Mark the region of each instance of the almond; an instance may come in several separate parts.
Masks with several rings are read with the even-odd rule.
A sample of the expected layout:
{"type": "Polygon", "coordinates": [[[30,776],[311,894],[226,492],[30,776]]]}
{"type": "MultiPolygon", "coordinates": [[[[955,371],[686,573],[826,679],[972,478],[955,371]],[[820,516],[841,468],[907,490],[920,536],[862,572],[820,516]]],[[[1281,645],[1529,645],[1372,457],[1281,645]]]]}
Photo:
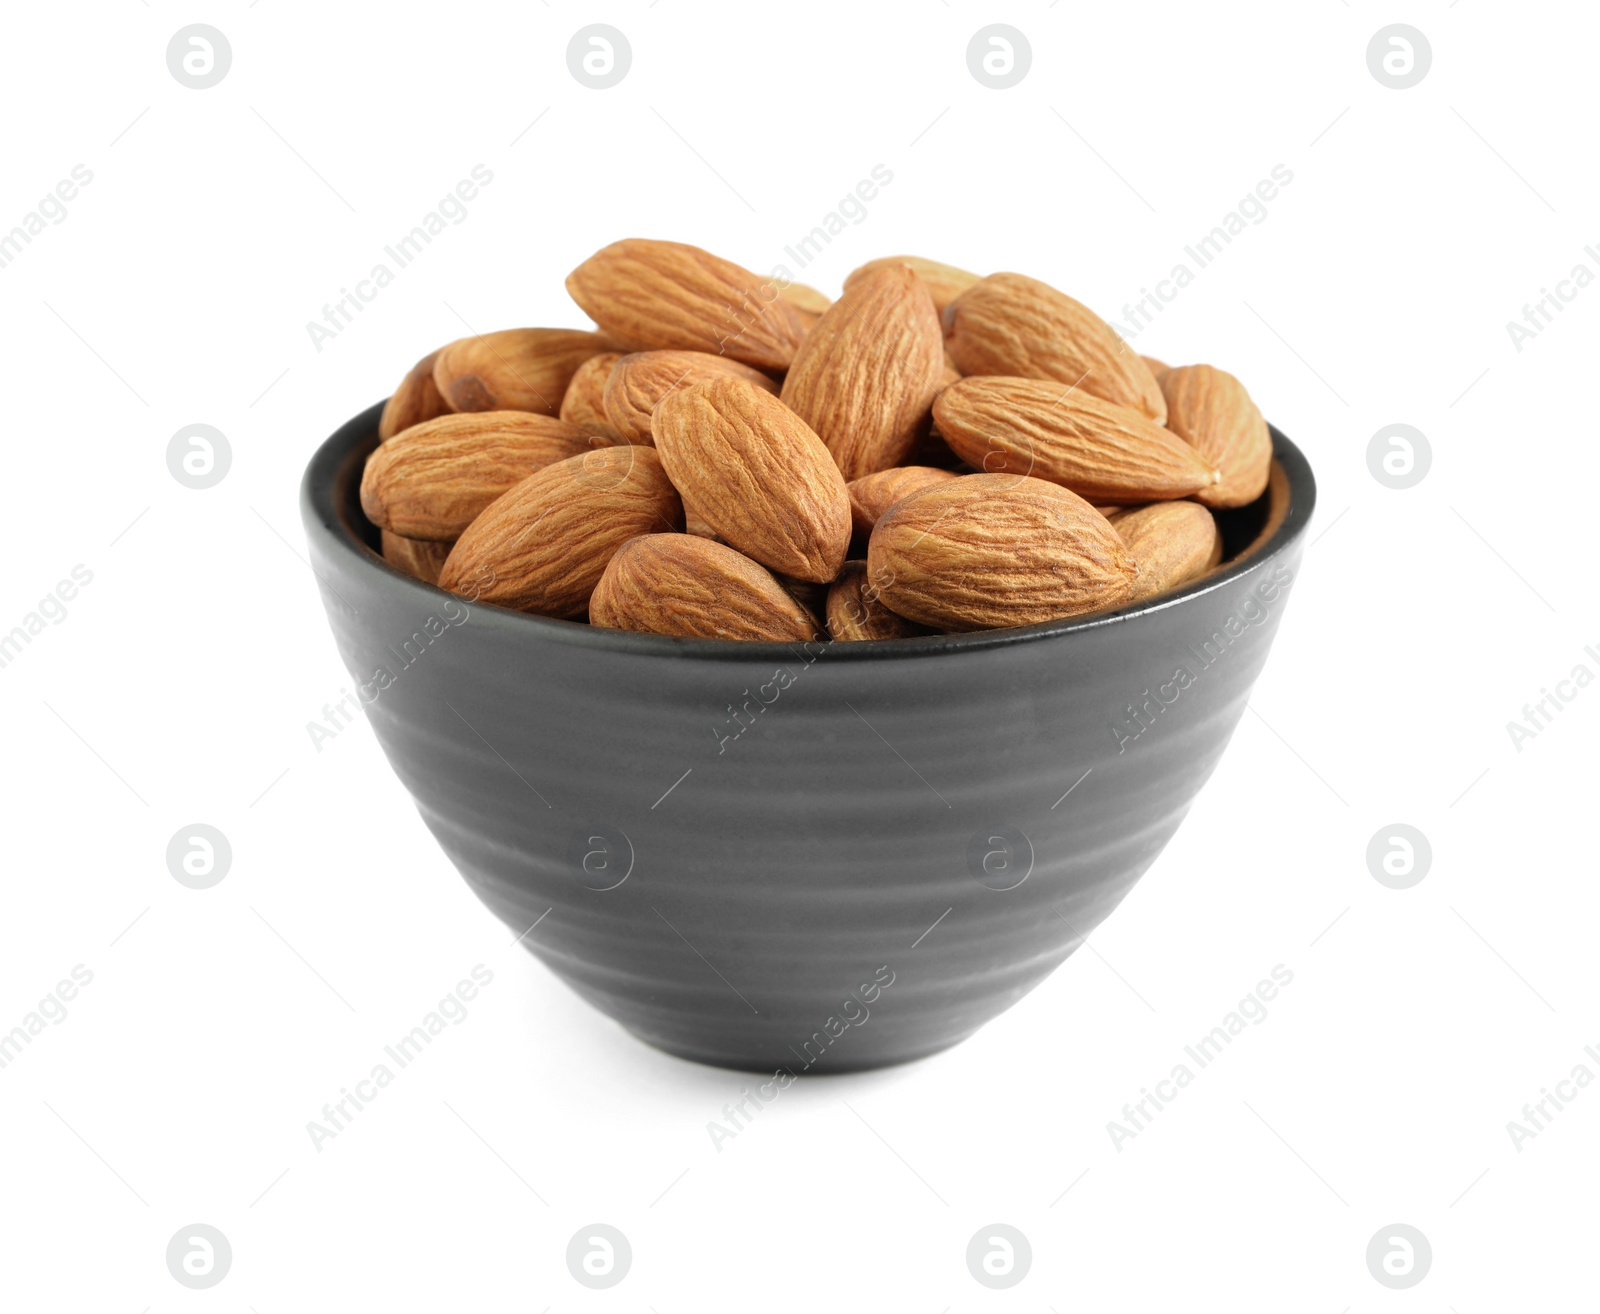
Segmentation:
{"type": "Polygon", "coordinates": [[[833,303],[828,297],[816,289],[803,284],[791,282],[784,285],[781,290],[781,296],[800,316],[802,324],[808,329],[833,303]]]}
{"type": "Polygon", "coordinates": [[[1054,382],[1020,377],[967,377],[941,393],[935,408],[939,430],[952,449],[972,466],[985,472],[1030,475],[1064,485],[1088,500],[1107,503],[1140,502],[1187,497],[1216,483],[1218,474],[1195,448],[1139,413],[1054,382]]]}
{"type": "Polygon", "coordinates": [[[696,514],[685,507],[685,533],[717,541],[721,541],[716,531],[696,514]]]}
{"type": "Polygon", "coordinates": [[[1141,600],[1167,591],[1201,576],[1222,560],[1222,537],[1210,510],[1195,501],[1162,502],[1116,515],[1111,523],[1140,569],[1129,601],[1141,600]]]}
{"type": "Polygon", "coordinates": [[[687,534],[659,533],[633,538],[613,555],[589,602],[590,623],[602,627],[671,635],[742,640],[805,641],[816,637],[815,621],[768,570],[732,548],[687,534]]]}
{"type": "Polygon", "coordinates": [[[851,533],[850,504],[843,477],[820,438],[796,415],[771,394],[742,379],[724,378],[693,384],[668,394],[656,408],[651,428],[661,463],[689,508],[731,546],[770,569],[808,581],[831,582],[845,559],[851,533]]]}
{"type": "Polygon", "coordinates": [[[557,416],[570,380],[583,362],[615,345],[596,333],[578,330],[531,328],[504,330],[458,340],[439,351],[433,376],[439,391],[453,411],[519,410],[557,416]]]}
{"type": "Polygon", "coordinates": [[[1216,486],[1196,492],[1197,499],[1206,505],[1225,508],[1246,505],[1256,500],[1267,488],[1272,459],[1272,442],[1267,422],[1241,382],[1231,374],[1206,364],[1172,368],[1162,383],[1169,407],[1168,428],[1191,444],[1208,462],[1220,468],[1221,480],[1216,486]]]}
{"type": "Polygon", "coordinates": [[[871,272],[888,267],[901,266],[911,269],[927,287],[937,309],[942,312],[946,306],[979,281],[980,276],[949,265],[915,256],[893,256],[872,260],[853,271],[844,281],[844,290],[848,291],[857,279],[871,272]]]}
{"type": "Polygon", "coordinates": [[[1165,421],[1166,405],[1160,388],[1143,360],[1101,319],[1084,305],[1040,281],[1016,273],[999,273],[980,280],[944,311],[945,343],[963,375],[1004,375],[1057,380],[1104,400],[1136,410],[1159,424],[1165,421]]]}
{"type": "Polygon", "coordinates": [[[812,618],[818,631],[824,629],[819,620],[825,617],[829,585],[812,581],[801,580],[791,576],[775,573],[774,577],[780,585],[812,618]]]}
{"type": "Polygon", "coordinates": [[[682,505],[653,449],[621,445],[571,457],[528,476],[489,506],[464,532],[441,569],[439,587],[488,603],[565,619],[582,618],[594,589],[614,553],[629,539],[649,533],[682,529],[682,505]]]}
{"type": "Polygon", "coordinates": [[[903,616],[943,630],[962,631],[1027,625],[1122,605],[1130,595],[1139,571],[1111,524],[1075,493],[1040,479],[1001,474],[974,474],[943,483],[897,503],[879,520],[868,545],[868,578],[887,607],[903,616]]]}
{"type": "Polygon", "coordinates": [[[451,408],[440,393],[434,381],[433,374],[439,352],[435,351],[421,359],[408,373],[385,405],[379,424],[379,439],[382,443],[408,427],[448,413],[451,408]]]}
{"type": "Polygon", "coordinates": [[[603,248],[577,267],[565,281],[571,297],[607,333],[630,350],[687,349],[727,356],[758,368],[785,370],[805,333],[799,315],[782,296],[778,284],[689,244],[628,238],[603,248]]]}
{"type": "Polygon", "coordinates": [[[375,450],[366,463],[361,486],[362,509],[374,524],[408,538],[439,542],[453,542],[491,502],[532,473],[554,463],[608,444],[609,440],[555,418],[516,410],[446,415],[409,428],[375,450]]]}
{"type": "Polygon", "coordinates": [[[674,389],[713,378],[737,377],[776,395],[779,385],[760,371],[731,359],[702,352],[681,350],[661,350],[628,354],[621,358],[606,384],[604,408],[611,428],[626,442],[651,446],[651,417],[657,403],[674,389]]]}
{"type": "Polygon", "coordinates": [[[944,363],[938,316],[926,287],[906,266],[894,264],[863,274],[817,322],[795,354],[780,396],[821,437],[848,481],[899,464],[926,430],[933,401],[943,383],[944,363]]]}
{"type": "Polygon", "coordinates": [[[610,437],[615,441],[620,441],[607,418],[604,407],[604,389],[613,367],[622,356],[621,352],[610,351],[600,353],[583,362],[574,373],[563,397],[560,409],[560,418],[581,428],[610,437]]]}
{"type": "Polygon", "coordinates": [[[917,491],[957,477],[953,471],[926,466],[900,466],[874,473],[850,482],[847,486],[853,526],[856,532],[865,535],[869,534],[879,518],[890,506],[917,491]]]}
{"type": "Polygon", "coordinates": [[[385,560],[399,569],[426,583],[434,584],[453,544],[446,542],[430,542],[404,538],[385,529],[380,531],[382,554],[385,560]]]}
{"type": "Polygon", "coordinates": [[[1157,358],[1146,356],[1140,357],[1159,385],[1165,375],[1171,367],[1157,358]]]}
{"type": "Polygon", "coordinates": [[[927,629],[891,611],[868,583],[866,562],[852,561],[846,563],[838,578],[829,588],[826,601],[827,626],[831,638],[840,641],[865,641],[909,637],[928,633],[927,629]]]}

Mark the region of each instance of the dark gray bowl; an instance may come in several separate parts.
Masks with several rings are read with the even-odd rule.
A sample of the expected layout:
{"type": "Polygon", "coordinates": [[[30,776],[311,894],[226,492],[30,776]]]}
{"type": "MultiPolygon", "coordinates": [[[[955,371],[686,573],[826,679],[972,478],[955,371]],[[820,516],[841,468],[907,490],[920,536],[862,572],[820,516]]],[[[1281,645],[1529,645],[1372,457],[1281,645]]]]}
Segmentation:
{"type": "Polygon", "coordinates": [[[1299,450],[1276,430],[1273,486],[1258,504],[1225,515],[1229,562],[1207,579],[1155,602],[1087,620],[968,635],[839,645],[742,644],[622,633],[462,602],[383,562],[357,499],[363,459],[377,443],[378,405],[343,426],[314,455],[303,482],[303,511],[311,557],[335,638],[384,751],[435,836],[479,898],[575,991],[645,1041],[688,1059],[741,1069],[838,1072],[904,1062],[956,1044],[1042,982],[1112,910],[1160,852],[1221,757],[1267,654],[1294,578],[1314,500],[1314,477],[1299,450]]]}

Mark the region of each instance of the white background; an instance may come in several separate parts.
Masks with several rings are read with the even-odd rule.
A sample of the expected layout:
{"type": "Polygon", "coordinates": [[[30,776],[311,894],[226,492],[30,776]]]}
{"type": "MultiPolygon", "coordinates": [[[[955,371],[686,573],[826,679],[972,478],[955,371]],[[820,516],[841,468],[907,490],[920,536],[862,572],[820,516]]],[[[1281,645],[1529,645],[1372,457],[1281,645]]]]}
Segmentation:
{"type": "Polygon", "coordinates": [[[0,1030],[16,1025],[78,963],[94,978],[0,1076],[0,1305],[13,1310],[696,1309],[994,1309],[1505,1310],[1591,1307],[1600,1088],[1589,1087],[1519,1150],[1506,1125],[1600,1045],[1592,816],[1596,686],[1518,752],[1505,726],[1599,647],[1589,493],[1599,477],[1592,398],[1600,290],[1585,290],[1519,352],[1505,328],[1600,242],[1593,150],[1595,17],[1575,4],[965,4],[356,4],[108,2],[8,7],[0,49],[3,231],[81,163],[94,180],[0,275],[9,530],[0,631],[20,622],[79,563],[94,579],[1,673],[7,810],[0,1030]],[[1319,520],[1273,654],[1227,756],[1177,837],[1113,919],[1043,987],[959,1049],[907,1068],[798,1084],[718,1152],[705,1128],[750,1079],[658,1055],[579,1002],[474,901],[426,832],[363,721],[315,749],[306,728],[347,685],[303,557],[296,485],[314,445],[435,346],[475,328],[584,324],[561,280],[589,252],[622,235],[690,240],[765,273],[878,163],[894,180],[800,278],[831,293],[866,258],[901,252],[1044,277],[1114,319],[1279,163],[1294,181],[1136,342],[1155,356],[1223,364],[1310,456],[1320,484],[1319,520]],[[466,1017],[319,1153],[305,1127],[477,963],[495,974],[466,1017]],[[1278,963],[1295,973],[1268,1013],[1120,1152],[1106,1127],[1278,963]],[[478,163],[494,180],[446,233],[319,353],[305,328],[478,163]],[[622,1285],[596,1293],[568,1275],[567,1239],[596,1220],[626,1233],[634,1261],[622,1285]],[[999,1221],[1030,1238],[1033,1268],[1012,1291],[990,1292],[967,1273],[968,1238],[999,1221]],[[234,1254],[221,1286],[191,1292],[167,1272],[167,1240],[196,1221],[221,1229],[234,1254]],[[619,86],[592,91],[567,72],[568,38],[591,21],[623,30],[634,62],[619,86]],[[219,886],[193,892],[167,873],[167,841],[195,821],[225,832],[234,860],[219,886]],[[1394,1222],[1421,1229],[1434,1254],[1422,1284],[1392,1292],[1367,1271],[1368,1239],[1394,1222]],[[1394,492],[1368,473],[1368,439],[1392,422],[1421,428],[1434,458],[1421,484],[1394,492]],[[967,41],[990,21],[1025,33],[1033,66],[1016,87],[991,91],[967,72],[967,41]],[[223,30],[234,58],[218,86],[191,91],[167,71],[168,39],[194,21],[223,30]],[[1434,60],[1418,86],[1391,91],[1367,70],[1368,39],[1394,21],[1423,30],[1434,60]],[[198,492],[168,474],[167,441],[192,422],[221,428],[233,451],[227,478],[198,492]],[[1434,853],[1421,884],[1396,892],[1368,872],[1368,840],[1396,821],[1420,828],[1434,853]]]}

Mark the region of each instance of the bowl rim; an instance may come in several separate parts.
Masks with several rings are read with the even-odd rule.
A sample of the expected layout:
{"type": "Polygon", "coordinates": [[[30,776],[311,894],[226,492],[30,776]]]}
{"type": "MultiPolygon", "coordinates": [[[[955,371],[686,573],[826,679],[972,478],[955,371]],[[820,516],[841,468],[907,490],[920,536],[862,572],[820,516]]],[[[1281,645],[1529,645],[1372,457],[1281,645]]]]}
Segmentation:
{"type": "MultiPolygon", "coordinates": [[[[1317,486],[1309,463],[1299,448],[1276,427],[1269,425],[1275,464],[1284,475],[1286,503],[1282,517],[1240,557],[1195,582],[1151,600],[1093,616],[1055,619],[1023,627],[843,643],[819,639],[831,662],[866,662],[975,652],[1053,640],[1130,623],[1142,617],[1197,601],[1269,566],[1302,537],[1314,514],[1317,486]]],[[[345,517],[334,493],[340,479],[363,445],[374,448],[383,400],[348,420],[317,447],[306,467],[301,486],[301,508],[308,539],[320,538],[323,552],[348,556],[354,569],[370,572],[419,597],[456,597],[397,568],[366,544],[345,517]]],[[[469,601],[475,621],[502,633],[614,653],[767,663],[792,658],[800,641],[744,641],[660,635],[610,629],[469,601]]]]}

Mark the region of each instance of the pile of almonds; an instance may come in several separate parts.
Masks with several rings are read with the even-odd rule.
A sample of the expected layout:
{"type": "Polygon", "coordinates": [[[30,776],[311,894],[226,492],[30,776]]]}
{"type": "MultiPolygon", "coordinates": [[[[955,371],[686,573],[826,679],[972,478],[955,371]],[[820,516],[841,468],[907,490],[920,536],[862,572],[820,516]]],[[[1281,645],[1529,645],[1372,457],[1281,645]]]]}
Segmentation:
{"type": "Polygon", "coordinates": [[[1017,626],[1114,609],[1189,583],[1219,565],[1223,544],[1212,512],[1258,499],[1267,488],[1272,445],[1264,418],[1236,377],[1206,364],[1171,368],[1134,352],[1091,310],[1042,282],[1014,272],[980,276],[912,256],[877,259],[852,272],[835,302],[800,284],[772,282],[690,245],[632,238],[606,246],[572,272],[565,285],[599,330],[513,329],[455,341],[417,363],[388,402],[360,489],[363,511],[381,530],[385,558],[421,579],[487,603],[616,629],[743,640],[861,640],[1017,626]]]}

